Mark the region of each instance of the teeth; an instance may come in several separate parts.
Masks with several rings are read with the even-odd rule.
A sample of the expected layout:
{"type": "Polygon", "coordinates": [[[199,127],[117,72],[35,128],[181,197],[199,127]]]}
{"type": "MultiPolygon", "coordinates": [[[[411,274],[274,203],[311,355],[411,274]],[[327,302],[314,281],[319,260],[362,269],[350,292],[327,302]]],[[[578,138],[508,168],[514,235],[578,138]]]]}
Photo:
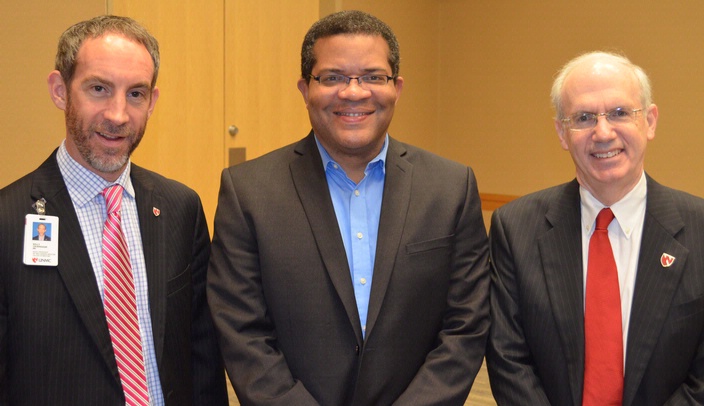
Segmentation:
{"type": "Polygon", "coordinates": [[[120,137],[116,137],[110,136],[106,134],[102,133],[99,132],[100,135],[105,138],[112,140],[118,139],[120,137]]]}
{"type": "Polygon", "coordinates": [[[365,115],[368,113],[347,113],[337,112],[339,113],[335,113],[338,115],[352,117],[360,117],[365,115]]]}
{"type": "Polygon", "coordinates": [[[606,153],[598,154],[599,153],[592,154],[596,157],[601,159],[606,158],[610,158],[620,154],[620,150],[615,150],[617,151],[611,151],[606,153]]]}

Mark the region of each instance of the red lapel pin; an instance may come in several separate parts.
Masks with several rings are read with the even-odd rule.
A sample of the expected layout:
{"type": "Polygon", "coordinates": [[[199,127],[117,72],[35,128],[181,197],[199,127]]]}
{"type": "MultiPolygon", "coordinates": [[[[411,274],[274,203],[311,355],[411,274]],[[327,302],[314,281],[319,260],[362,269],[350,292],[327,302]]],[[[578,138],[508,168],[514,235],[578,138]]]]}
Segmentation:
{"type": "Polygon", "coordinates": [[[675,257],[669,254],[665,253],[663,253],[660,259],[661,265],[664,267],[669,267],[674,263],[675,259],[675,257]]]}

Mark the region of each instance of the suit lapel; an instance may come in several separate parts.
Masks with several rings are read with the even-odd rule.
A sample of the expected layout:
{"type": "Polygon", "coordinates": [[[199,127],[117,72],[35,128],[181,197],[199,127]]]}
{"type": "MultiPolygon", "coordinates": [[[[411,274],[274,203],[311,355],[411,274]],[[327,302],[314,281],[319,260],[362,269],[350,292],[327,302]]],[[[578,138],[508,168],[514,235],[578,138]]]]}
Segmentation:
{"type": "Polygon", "coordinates": [[[581,404],[583,381],[584,351],[583,288],[583,276],[579,187],[576,180],[564,186],[562,193],[557,197],[546,214],[546,219],[553,227],[537,238],[538,242],[548,294],[552,308],[552,312],[560,335],[568,370],[572,394],[575,404],[581,404]]]}
{"type": "MultiPolygon", "coordinates": [[[[163,208],[161,196],[156,190],[151,178],[146,171],[132,163],[131,172],[131,178],[135,193],[135,197],[146,270],[151,321],[157,363],[160,364],[163,352],[166,314],[167,280],[167,273],[161,270],[166,263],[164,244],[167,237],[164,225],[169,223],[160,216],[155,215],[154,209],[163,208]]],[[[163,216],[169,216],[166,211],[163,216]]]]}
{"type": "Polygon", "coordinates": [[[389,283],[400,244],[410,200],[412,173],[413,166],[406,160],[402,158],[406,151],[401,144],[390,138],[386,161],[386,173],[380,217],[372,285],[367,321],[367,337],[371,334],[380,311],[389,283]]]}
{"type": "Polygon", "coordinates": [[[59,264],[57,268],[60,275],[81,319],[86,326],[86,330],[95,343],[106,363],[112,371],[114,377],[119,380],[117,367],[114,357],[102,303],[90,259],[74,207],[58,166],[55,153],[39,167],[35,174],[31,195],[33,201],[43,198],[47,199],[46,214],[59,217],[60,232],[59,237],[59,264]]]}
{"type": "Polygon", "coordinates": [[[670,196],[664,188],[648,177],[646,210],[630,319],[626,361],[624,389],[624,405],[630,405],[632,402],[656,344],[686,263],[688,250],[673,237],[684,227],[684,223],[670,196]],[[661,263],[661,257],[665,253],[676,258],[670,267],[664,267],[661,263]]]}
{"type": "Polygon", "coordinates": [[[302,205],[305,212],[324,264],[332,282],[341,300],[357,337],[361,342],[362,334],[347,257],[339,230],[323,167],[322,161],[313,136],[312,132],[295,147],[295,152],[301,156],[292,161],[290,165],[292,179],[302,205]]]}

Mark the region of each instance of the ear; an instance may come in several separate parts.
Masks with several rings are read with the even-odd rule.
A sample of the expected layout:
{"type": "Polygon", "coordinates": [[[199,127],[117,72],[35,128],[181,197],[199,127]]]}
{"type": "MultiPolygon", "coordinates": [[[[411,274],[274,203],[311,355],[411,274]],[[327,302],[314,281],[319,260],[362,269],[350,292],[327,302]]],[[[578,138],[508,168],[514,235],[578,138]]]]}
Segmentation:
{"type": "Polygon", "coordinates": [[[147,118],[149,118],[153,112],[155,106],[160,94],[160,92],[159,88],[155,86],[152,90],[151,93],[150,101],[148,111],[147,118]]]}
{"type": "Polygon", "coordinates": [[[303,78],[300,78],[297,83],[297,86],[303,97],[305,103],[307,107],[308,105],[308,100],[309,84],[307,80],[303,78]]]}
{"type": "Polygon", "coordinates": [[[59,71],[54,69],[49,75],[47,79],[48,88],[51,99],[58,109],[65,110],[67,105],[67,99],[68,89],[59,71]]]}
{"type": "Polygon", "coordinates": [[[651,104],[647,110],[647,114],[646,118],[648,126],[648,132],[647,137],[648,141],[655,139],[655,132],[657,124],[658,114],[658,109],[655,104],[651,104]]]}
{"type": "Polygon", "coordinates": [[[399,99],[403,88],[404,82],[404,81],[403,77],[398,76],[395,81],[396,97],[396,101],[397,103],[399,99]]]}
{"type": "Polygon", "coordinates": [[[555,128],[560,141],[561,146],[563,150],[568,151],[569,149],[569,145],[566,138],[566,134],[568,130],[563,124],[561,120],[555,118],[554,122],[555,128]]]}

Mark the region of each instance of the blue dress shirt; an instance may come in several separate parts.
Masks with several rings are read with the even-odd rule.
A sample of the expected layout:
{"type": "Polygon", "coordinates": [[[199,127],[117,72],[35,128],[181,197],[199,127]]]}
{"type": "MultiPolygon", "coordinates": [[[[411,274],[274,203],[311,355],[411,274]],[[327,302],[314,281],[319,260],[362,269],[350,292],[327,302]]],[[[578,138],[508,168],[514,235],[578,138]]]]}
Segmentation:
{"type": "Polygon", "coordinates": [[[349,178],[340,165],[333,160],[316,138],[316,143],[322,159],[328,185],[349,265],[363,335],[366,335],[366,324],[370,294],[371,290],[381,208],[385,177],[385,161],[388,149],[388,133],[380,153],[367,164],[364,178],[357,184],[349,178]]]}

